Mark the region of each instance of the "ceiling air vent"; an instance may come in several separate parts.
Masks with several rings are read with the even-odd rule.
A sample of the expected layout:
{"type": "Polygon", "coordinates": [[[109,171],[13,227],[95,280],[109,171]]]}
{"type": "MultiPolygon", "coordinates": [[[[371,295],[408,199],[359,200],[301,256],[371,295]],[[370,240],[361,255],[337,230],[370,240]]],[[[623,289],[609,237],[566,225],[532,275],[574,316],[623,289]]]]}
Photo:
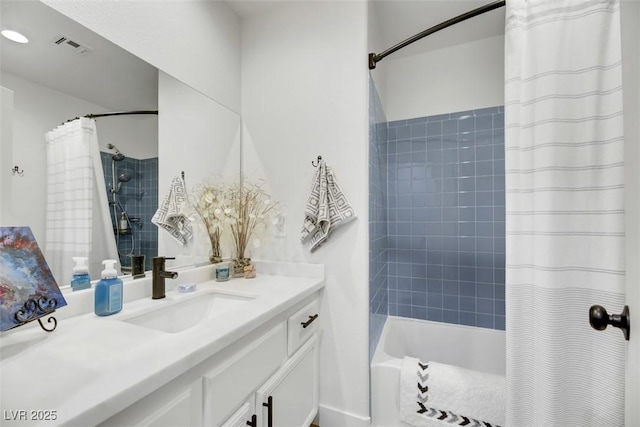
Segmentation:
{"type": "Polygon", "coordinates": [[[84,56],[92,52],[92,48],[79,42],[72,40],[66,36],[60,35],[56,35],[52,40],[54,44],[61,46],[66,46],[70,49],[76,54],[79,55],[84,56]]]}

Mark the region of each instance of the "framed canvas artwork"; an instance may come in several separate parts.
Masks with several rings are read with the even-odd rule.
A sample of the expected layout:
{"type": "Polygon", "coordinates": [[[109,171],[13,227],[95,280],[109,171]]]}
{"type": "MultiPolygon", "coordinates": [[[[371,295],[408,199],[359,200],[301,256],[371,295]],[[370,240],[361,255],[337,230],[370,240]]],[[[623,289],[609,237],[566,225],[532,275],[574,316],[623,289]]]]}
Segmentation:
{"type": "Polygon", "coordinates": [[[8,330],[50,314],[56,309],[67,304],[52,274],[41,250],[29,227],[0,227],[0,332],[8,330]]]}

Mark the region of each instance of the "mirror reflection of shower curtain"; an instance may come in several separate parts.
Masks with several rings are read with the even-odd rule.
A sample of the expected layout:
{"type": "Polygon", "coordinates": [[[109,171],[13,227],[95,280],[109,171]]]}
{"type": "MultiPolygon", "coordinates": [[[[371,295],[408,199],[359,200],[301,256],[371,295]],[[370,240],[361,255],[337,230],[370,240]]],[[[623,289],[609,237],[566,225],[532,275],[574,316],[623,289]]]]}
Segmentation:
{"type": "Polygon", "coordinates": [[[72,275],[73,264],[72,257],[77,256],[88,257],[89,272],[92,279],[100,278],[101,262],[105,259],[118,259],[113,230],[110,219],[103,172],[100,157],[95,123],[93,119],[81,118],[57,127],[45,135],[47,146],[47,198],[45,256],[55,278],[61,286],[69,283],[72,275]]]}
{"type": "Polygon", "coordinates": [[[588,316],[590,305],[601,304],[613,313],[620,313],[625,303],[625,273],[624,150],[620,24],[620,8],[618,0],[596,1],[551,0],[543,1],[508,0],[507,6],[505,62],[506,234],[506,309],[508,407],[507,426],[623,426],[625,414],[625,341],[621,332],[613,327],[601,332],[590,328],[588,316]]]}

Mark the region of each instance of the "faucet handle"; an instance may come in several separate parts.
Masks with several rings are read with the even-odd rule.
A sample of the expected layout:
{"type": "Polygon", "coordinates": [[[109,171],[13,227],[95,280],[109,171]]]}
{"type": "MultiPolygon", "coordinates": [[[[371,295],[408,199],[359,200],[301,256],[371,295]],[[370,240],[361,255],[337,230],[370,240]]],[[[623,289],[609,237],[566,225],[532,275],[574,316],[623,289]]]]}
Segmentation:
{"type": "Polygon", "coordinates": [[[165,260],[175,260],[175,257],[164,257],[165,260]]]}

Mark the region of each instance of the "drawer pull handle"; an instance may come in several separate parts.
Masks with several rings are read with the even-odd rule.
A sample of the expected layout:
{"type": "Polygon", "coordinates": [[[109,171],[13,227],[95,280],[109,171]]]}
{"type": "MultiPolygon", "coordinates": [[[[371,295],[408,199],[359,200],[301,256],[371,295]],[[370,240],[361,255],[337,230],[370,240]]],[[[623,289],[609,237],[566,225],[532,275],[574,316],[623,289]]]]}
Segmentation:
{"type": "Polygon", "coordinates": [[[257,417],[254,413],[251,418],[251,421],[247,421],[246,424],[247,425],[251,427],[257,427],[257,417]]]}
{"type": "Polygon", "coordinates": [[[318,318],[318,314],[314,314],[313,316],[310,315],[308,320],[305,322],[301,322],[301,324],[303,328],[307,328],[314,320],[318,318]]]}
{"type": "Polygon", "coordinates": [[[267,427],[273,427],[273,400],[272,396],[268,396],[267,403],[262,403],[262,406],[267,408],[268,412],[267,413],[267,427]]]}

